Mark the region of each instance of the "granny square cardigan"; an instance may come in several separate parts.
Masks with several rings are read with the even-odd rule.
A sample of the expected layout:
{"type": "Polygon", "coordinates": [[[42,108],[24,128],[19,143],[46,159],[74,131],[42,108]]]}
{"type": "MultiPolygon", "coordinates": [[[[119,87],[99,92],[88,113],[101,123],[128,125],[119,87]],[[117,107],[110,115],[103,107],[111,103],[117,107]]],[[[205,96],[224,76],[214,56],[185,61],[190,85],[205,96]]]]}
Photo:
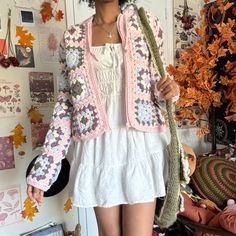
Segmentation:
{"type": "MultiPolygon", "coordinates": [[[[43,148],[43,153],[38,157],[32,170],[27,178],[27,183],[42,190],[47,191],[57,178],[61,168],[61,161],[66,155],[71,139],[76,141],[92,139],[110,130],[108,119],[105,108],[102,101],[92,62],[92,24],[93,16],[82,23],[71,27],[65,32],[60,48],[60,61],[63,67],[60,79],[60,87],[49,130],[47,134],[43,148]]],[[[122,44],[124,59],[125,76],[124,80],[125,86],[125,106],[126,127],[135,129],[145,132],[157,132],[165,129],[165,120],[157,104],[157,98],[155,88],[155,84],[160,78],[159,74],[155,70],[151,58],[150,52],[140,26],[138,13],[135,5],[128,5],[118,17],[117,22],[117,27],[122,40],[122,44]]],[[[163,41],[162,37],[163,33],[157,18],[147,13],[150,25],[154,32],[156,41],[160,48],[161,55],[163,58],[163,41]]]]}

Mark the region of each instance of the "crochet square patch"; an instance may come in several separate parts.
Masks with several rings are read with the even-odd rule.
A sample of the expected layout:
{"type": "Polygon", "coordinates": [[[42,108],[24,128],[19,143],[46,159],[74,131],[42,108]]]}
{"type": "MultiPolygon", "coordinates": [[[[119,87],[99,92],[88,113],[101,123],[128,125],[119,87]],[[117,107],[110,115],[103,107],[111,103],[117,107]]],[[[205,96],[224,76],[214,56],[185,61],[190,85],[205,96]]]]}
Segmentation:
{"type": "Polygon", "coordinates": [[[89,83],[86,83],[85,75],[83,74],[74,73],[71,77],[71,90],[72,100],[73,98],[76,102],[80,102],[85,99],[90,95],[88,84],[89,83]]]}
{"type": "Polygon", "coordinates": [[[135,58],[140,61],[148,63],[146,62],[148,62],[150,57],[150,53],[146,42],[144,38],[144,37],[139,36],[141,37],[134,37],[136,38],[132,41],[133,49],[134,53],[135,51],[135,58]]]}
{"type": "Polygon", "coordinates": [[[59,162],[54,169],[55,170],[51,170],[52,166],[53,162],[54,164],[53,156],[44,154],[40,156],[39,156],[36,161],[30,173],[32,177],[32,178],[36,178],[37,182],[38,181],[46,179],[47,175],[49,174],[49,170],[52,171],[53,174],[49,180],[49,185],[55,181],[58,176],[59,173],[61,168],[61,164],[59,162]]]}
{"type": "Polygon", "coordinates": [[[136,119],[138,123],[143,125],[144,126],[151,126],[164,125],[165,123],[164,117],[162,115],[159,109],[155,106],[154,102],[142,99],[139,99],[135,100],[135,104],[136,102],[135,111],[136,119]]]}
{"type": "Polygon", "coordinates": [[[73,70],[80,67],[83,63],[84,59],[84,52],[82,48],[80,47],[73,48],[75,47],[71,48],[66,48],[66,63],[67,67],[69,70],[73,70]]]}
{"type": "Polygon", "coordinates": [[[91,133],[96,130],[96,129],[98,125],[98,114],[96,110],[96,107],[90,104],[87,106],[85,106],[78,110],[73,111],[77,114],[73,114],[73,135],[79,135],[80,138],[88,133],[91,133]]]}
{"type": "Polygon", "coordinates": [[[148,68],[141,67],[137,67],[136,70],[136,75],[135,77],[137,78],[136,83],[137,87],[137,91],[140,93],[150,94],[151,90],[151,74],[148,68]]]}

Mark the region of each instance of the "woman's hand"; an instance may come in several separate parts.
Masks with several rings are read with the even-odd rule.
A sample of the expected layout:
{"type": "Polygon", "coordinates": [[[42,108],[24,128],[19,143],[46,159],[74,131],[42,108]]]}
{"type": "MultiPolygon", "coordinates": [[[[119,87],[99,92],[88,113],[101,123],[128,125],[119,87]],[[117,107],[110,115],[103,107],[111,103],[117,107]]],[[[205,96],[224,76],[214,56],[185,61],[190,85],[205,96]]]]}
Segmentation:
{"type": "Polygon", "coordinates": [[[32,185],[28,185],[27,188],[27,194],[30,199],[35,202],[36,202],[40,205],[41,205],[43,201],[43,197],[44,191],[34,187],[32,185]]]}
{"type": "Polygon", "coordinates": [[[170,99],[179,95],[179,91],[180,92],[178,84],[173,80],[166,76],[159,81],[156,86],[157,89],[160,93],[160,98],[166,100],[170,99]]]}

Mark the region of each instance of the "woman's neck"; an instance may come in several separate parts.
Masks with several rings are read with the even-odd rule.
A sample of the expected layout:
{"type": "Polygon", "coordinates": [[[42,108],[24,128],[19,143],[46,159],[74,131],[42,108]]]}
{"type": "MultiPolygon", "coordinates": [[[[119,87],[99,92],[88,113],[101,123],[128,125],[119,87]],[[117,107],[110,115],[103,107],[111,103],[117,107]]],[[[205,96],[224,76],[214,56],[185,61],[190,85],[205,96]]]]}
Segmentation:
{"type": "Polygon", "coordinates": [[[105,3],[96,3],[95,7],[96,11],[95,17],[94,17],[97,24],[111,24],[115,22],[117,18],[121,11],[118,2],[114,1],[115,2],[105,3]]]}

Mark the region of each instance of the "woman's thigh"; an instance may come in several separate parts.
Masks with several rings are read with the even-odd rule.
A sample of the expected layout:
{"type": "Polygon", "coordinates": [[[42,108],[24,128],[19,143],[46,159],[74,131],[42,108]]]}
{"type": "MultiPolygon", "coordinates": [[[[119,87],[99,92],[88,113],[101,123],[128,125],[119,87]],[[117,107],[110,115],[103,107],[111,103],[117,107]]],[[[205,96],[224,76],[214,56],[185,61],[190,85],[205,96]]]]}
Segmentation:
{"type": "Polygon", "coordinates": [[[99,236],[121,236],[121,219],[120,221],[121,215],[121,207],[119,206],[116,206],[108,208],[96,207],[94,209],[97,221],[99,233],[99,236]]]}
{"type": "Polygon", "coordinates": [[[152,234],[153,225],[155,210],[156,201],[152,202],[144,203],[140,203],[131,205],[122,205],[122,229],[123,235],[121,236],[138,236],[136,235],[143,236],[151,236],[152,234]]]}

